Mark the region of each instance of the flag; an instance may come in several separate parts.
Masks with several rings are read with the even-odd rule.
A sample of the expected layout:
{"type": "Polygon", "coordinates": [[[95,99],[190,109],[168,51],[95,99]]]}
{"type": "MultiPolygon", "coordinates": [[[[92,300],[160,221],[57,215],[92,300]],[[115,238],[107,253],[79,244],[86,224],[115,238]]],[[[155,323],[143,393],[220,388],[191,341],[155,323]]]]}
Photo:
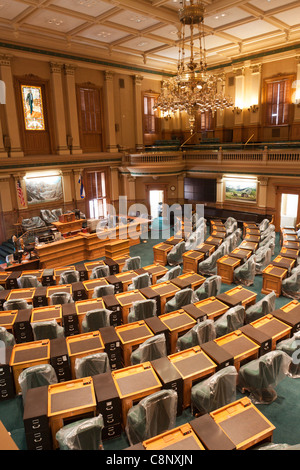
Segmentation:
{"type": "Polygon", "coordinates": [[[19,178],[17,181],[17,193],[20,200],[21,205],[24,206],[26,205],[21,184],[19,178]]]}
{"type": "Polygon", "coordinates": [[[85,197],[85,191],[82,179],[82,176],[80,172],[78,183],[80,184],[80,195],[83,200],[85,197]]]}

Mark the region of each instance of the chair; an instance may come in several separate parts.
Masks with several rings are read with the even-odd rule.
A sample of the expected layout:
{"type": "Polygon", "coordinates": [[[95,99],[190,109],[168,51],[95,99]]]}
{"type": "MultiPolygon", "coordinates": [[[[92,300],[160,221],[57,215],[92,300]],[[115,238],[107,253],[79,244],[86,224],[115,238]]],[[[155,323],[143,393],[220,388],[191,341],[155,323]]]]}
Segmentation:
{"type": "Polygon", "coordinates": [[[281,292],[283,296],[297,300],[300,299],[300,271],[296,271],[290,276],[282,281],[282,285],[281,292]]]}
{"type": "Polygon", "coordinates": [[[209,275],[207,276],[215,275],[217,272],[217,260],[226,254],[225,252],[228,248],[227,247],[223,242],[207,259],[205,259],[198,264],[198,273],[202,275],[209,275]]]}
{"type": "Polygon", "coordinates": [[[177,277],[181,274],[181,266],[179,265],[171,268],[160,278],[157,280],[157,284],[160,283],[165,282],[169,280],[173,279],[177,277]]]}
{"type": "Polygon", "coordinates": [[[93,268],[90,277],[90,279],[95,279],[108,277],[110,273],[109,266],[104,266],[100,265],[93,268]]]}
{"type": "Polygon", "coordinates": [[[58,324],[56,320],[52,320],[48,321],[44,321],[31,323],[31,326],[33,333],[34,340],[53,339],[60,338],[64,337],[64,328],[58,324]]]}
{"type": "Polygon", "coordinates": [[[216,338],[216,332],[215,325],[213,320],[208,320],[208,319],[198,323],[191,329],[185,334],[178,338],[176,346],[177,351],[181,351],[189,348],[195,346],[201,346],[201,344],[212,341],[216,338]]]}
{"type": "Polygon", "coordinates": [[[54,214],[50,210],[46,209],[42,210],[40,210],[40,214],[41,218],[46,224],[46,225],[50,225],[54,222],[57,222],[58,220],[58,216],[54,214]]]}
{"type": "Polygon", "coordinates": [[[194,292],[191,288],[188,288],[177,291],[173,298],[168,301],[165,305],[165,313],[168,313],[179,309],[184,306],[197,301],[196,296],[194,292]]]}
{"type": "Polygon", "coordinates": [[[260,300],[246,309],[245,318],[245,323],[250,323],[268,314],[273,312],[275,309],[276,294],[273,290],[272,292],[266,295],[260,300]]]}
{"type": "Polygon", "coordinates": [[[152,337],[146,340],[141,344],[139,345],[137,349],[132,352],[131,357],[131,364],[134,365],[149,361],[152,361],[159,358],[167,356],[166,338],[164,334],[160,334],[152,337]]]}
{"type": "Polygon", "coordinates": [[[263,219],[263,220],[258,226],[258,227],[260,231],[260,232],[264,232],[268,227],[270,223],[271,222],[267,219],[263,219]]]}
{"type": "Polygon", "coordinates": [[[193,414],[206,414],[233,402],[236,400],[237,369],[233,366],[227,366],[206,379],[193,386],[191,390],[191,406],[193,414]]]}
{"type": "Polygon", "coordinates": [[[220,292],[221,288],[222,280],[221,276],[215,275],[208,277],[200,287],[196,290],[195,289],[195,294],[197,298],[199,301],[213,296],[217,296],[220,292]]]}
{"type": "Polygon", "coordinates": [[[183,263],[183,259],[182,256],[183,254],[186,250],[185,245],[185,241],[182,241],[174,246],[167,255],[167,262],[170,266],[174,266],[179,265],[183,263]]]}
{"type": "Polygon", "coordinates": [[[235,231],[238,227],[237,220],[232,217],[228,217],[224,224],[224,225],[226,229],[226,234],[229,235],[235,231]]]}
{"type": "Polygon", "coordinates": [[[288,374],[291,359],[285,352],[278,350],[269,352],[255,360],[251,361],[240,367],[238,377],[238,384],[239,388],[250,393],[249,398],[256,404],[270,404],[277,398],[277,394],[275,388],[288,374]]]}
{"type": "Polygon", "coordinates": [[[126,259],[122,272],[131,271],[142,268],[141,267],[141,260],[140,256],[135,256],[137,257],[133,257],[126,259]]]}
{"type": "Polygon", "coordinates": [[[256,257],[257,256],[253,255],[244,263],[237,267],[234,271],[234,276],[233,276],[235,284],[242,284],[246,286],[251,286],[254,282],[255,275],[256,271],[256,257]]]}
{"type": "Polygon", "coordinates": [[[83,332],[87,332],[96,331],[100,329],[101,328],[110,326],[110,316],[112,312],[106,309],[95,309],[87,312],[84,318],[83,318],[81,327],[83,332]]]}
{"type": "Polygon", "coordinates": [[[19,288],[26,288],[35,287],[39,287],[42,285],[38,280],[36,276],[31,275],[27,275],[25,274],[17,279],[17,283],[19,288]]]}
{"type": "Polygon", "coordinates": [[[283,340],[276,345],[276,349],[284,352],[293,359],[290,364],[289,370],[287,375],[292,378],[300,378],[300,347],[299,349],[300,343],[300,332],[296,332],[292,337],[287,339],[283,340]]]}
{"type": "Polygon", "coordinates": [[[7,346],[14,346],[15,342],[15,338],[13,334],[6,330],[6,328],[2,327],[0,327],[0,348],[4,348],[7,346]]]}
{"type": "Polygon", "coordinates": [[[266,230],[262,231],[261,232],[261,240],[263,240],[273,234],[275,235],[275,226],[273,224],[269,224],[266,230]]]}
{"type": "Polygon", "coordinates": [[[50,295],[50,302],[49,300],[50,305],[60,305],[69,303],[73,303],[74,301],[71,294],[67,292],[56,292],[50,295]]]}
{"type": "Polygon", "coordinates": [[[100,413],[98,416],[73,422],[62,427],[56,434],[56,439],[59,445],[59,450],[74,450],[76,451],[103,450],[102,437],[102,432],[104,425],[103,418],[100,413]]]}
{"type": "Polygon", "coordinates": [[[42,364],[25,368],[20,374],[18,378],[18,382],[20,386],[21,392],[23,398],[23,402],[25,403],[27,391],[30,389],[53,384],[57,383],[58,381],[54,368],[49,364],[42,364]]]}
{"type": "Polygon", "coordinates": [[[53,216],[57,218],[58,221],[59,217],[60,216],[63,214],[63,210],[60,208],[56,209],[53,209],[51,212],[53,216]]]}
{"type": "Polygon", "coordinates": [[[103,352],[104,353],[98,353],[85,356],[86,357],[76,358],[75,363],[74,369],[75,373],[75,378],[78,379],[86,377],[92,377],[92,376],[112,371],[111,370],[107,353],[103,352]]]}
{"type": "Polygon", "coordinates": [[[131,323],[136,321],[140,321],[151,317],[156,316],[156,312],[157,308],[156,305],[156,301],[151,299],[146,299],[148,300],[143,300],[135,302],[133,302],[128,315],[128,323],[131,323]]]}
{"type": "Polygon", "coordinates": [[[151,282],[149,273],[144,273],[133,278],[132,280],[132,284],[129,285],[128,288],[129,291],[143,288],[148,287],[151,285],[151,282]]]}
{"type": "Polygon", "coordinates": [[[161,390],[144,398],[136,405],[130,408],[127,415],[126,432],[130,445],[133,445],[160,434],[175,427],[176,423],[177,404],[178,400],[177,393],[173,390],[161,390]]]}
{"type": "Polygon", "coordinates": [[[8,300],[4,302],[3,306],[3,310],[19,310],[32,309],[32,305],[28,304],[26,300],[22,299],[16,299],[14,300],[8,300]]]}
{"type": "Polygon", "coordinates": [[[0,287],[0,291],[5,290],[3,286],[1,284],[0,287]]]}
{"type": "Polygon", "coordinates": [[[238,305],[227,310],[220,318],[218,318],[215,322],[216,333],[217,337],[223,336],[226,334],[238,329],[244,325],[245,317],[245,309],[243,305],[238,305]]]}
{"type": "Polygon", "coordinates": [[[96,286],[94,289],[92,296],[92,298],[99,298],[108,295],[113,295],[115,290],[115,289],[114,285],[104,285],[102,286],[96,286]]]}
{"type": "Polygon", "coordinates": [[[31,217],[33,218],[23,219],[22,222],[22,228],[24,231],[24,232],[35,229],[39,228],[46,227],[46,223],[39,217],[31,217]]]}
{"type": "Polygon", "coordinates": [[[81,281],[80,280],[80,274],[78,271],[72,270],[67,270],[62,273],[61,272],[59,283],[60,285],[69,284],[70,284],[81,281]]]}
{"type": "Polygon", "coordinates": [[[256,252],[256,261],[255,270],[256,274],[262,274],[262,272],[265,268],[267,266],[270,264],[272,256],[272,252],[270,247],[267,245],[263,246],[265,247],[260,247],[256,252]]]}

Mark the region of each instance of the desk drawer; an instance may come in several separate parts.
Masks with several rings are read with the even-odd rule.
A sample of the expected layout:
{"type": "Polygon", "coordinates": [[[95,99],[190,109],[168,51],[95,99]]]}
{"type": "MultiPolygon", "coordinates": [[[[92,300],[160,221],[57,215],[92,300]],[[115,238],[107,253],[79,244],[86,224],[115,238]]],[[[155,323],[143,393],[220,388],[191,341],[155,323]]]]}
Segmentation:
{"type": "Polygon", "coordinates": [[[12,370],[12,368],[7,364],[2,364],[4,365],[0,365],[0,379],[13,377],[12,370]]]}
{"type": "Polygon", "coordinates": [[[34,341],[33,333],[31,327],[27,328],[24,328],[24,330],[18,330],[14,331],[14,333],[15,339],[17,344],[34,341]]]}
{"type": "Polygon", "coordinates": [[[68,381],[72,379],[71,367],[68,365],[64,367],[54,367],[55,372],[58,380],[58,382],[63,382],[68,381]]]}
{"type": "Polygon", "coordinates": [[[114,327],[116,326],[120,326],[122,323],[122,313],[121,309],[117,311],[113,311],[110,316],[110,325],[114,327]]]}
{"type": "Polygon", "coordinates": [[[102,430],[102,438],[103,440],[107,440],[115,438],[121,436],[122,431],[122,427],[121,423],[119,423],[109,426],[105,426],[102,430]]]}
{"type": "Polygon", "coordinates": [[[25,434],[27,446],[28,451],[29,450],[52,450],[52,443],[51,436],[49,430],[48,432],[44,430],[44,431],[40,432],[28,433],[25,434]]]}
{"type": "Polygon", "coordinates": [[[1,379],[0,382],[0,401],[5,401],[3,400],[11,399],[15,398],[16,394],[13,380],[9,378],[5,378],[7,379],[1,379]]]}

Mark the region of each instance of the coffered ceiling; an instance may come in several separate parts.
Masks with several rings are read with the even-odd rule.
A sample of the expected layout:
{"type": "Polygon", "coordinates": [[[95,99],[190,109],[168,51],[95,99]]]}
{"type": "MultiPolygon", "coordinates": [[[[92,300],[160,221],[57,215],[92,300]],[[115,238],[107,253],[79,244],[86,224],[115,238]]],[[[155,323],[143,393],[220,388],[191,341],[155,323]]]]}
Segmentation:
{"type": "MultiPolygon", "coordinates": [[[[6,43],[38,48],[99,59],[104,59],[113,63],[140,66],[150,70],[172,72],[176,70],[178,51],[178,37],[180,0],[0,0],[0,39],[2,48],[6,43]]],[[[294,45],[300,47],[300,0],[204,0],[207,60],[209,66],[215,66],[265,51],[276,51],[283,48],[292,49],[294,45]]]]}

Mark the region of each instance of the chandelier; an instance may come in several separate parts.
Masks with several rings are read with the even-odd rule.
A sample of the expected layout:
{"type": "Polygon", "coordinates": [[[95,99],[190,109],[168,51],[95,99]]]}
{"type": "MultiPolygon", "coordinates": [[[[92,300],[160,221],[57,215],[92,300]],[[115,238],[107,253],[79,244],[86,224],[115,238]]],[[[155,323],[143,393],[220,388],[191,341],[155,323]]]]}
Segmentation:
{"type": "Polygon", "coordinates": [[[195,129],[196,115],[210,110],[213,116],[217,109],[221,110],[233,106],[232,98],[224,96],[224,75],[210,75],[207,70],[205,43],[205,36],[203,20],[204,18],[204,7],[201,0],[182,0],[182,6],[179,11],[180,26],[179,39],[179,51],[177,71],[176,76],[163,81],[161,93],[154,108],[155,109],[160,109],[164,116],[170,116],[177,111],[187,113],[189,121],[190,131],[192,135],[195,129]],[[186,27],[189,27],[190,33],[187,40],[186,27]],[[186,52],[188,48],[191,54],[186,59],[186,52]],[[189,41],[189,45],[185,44],[189,41]]]}

